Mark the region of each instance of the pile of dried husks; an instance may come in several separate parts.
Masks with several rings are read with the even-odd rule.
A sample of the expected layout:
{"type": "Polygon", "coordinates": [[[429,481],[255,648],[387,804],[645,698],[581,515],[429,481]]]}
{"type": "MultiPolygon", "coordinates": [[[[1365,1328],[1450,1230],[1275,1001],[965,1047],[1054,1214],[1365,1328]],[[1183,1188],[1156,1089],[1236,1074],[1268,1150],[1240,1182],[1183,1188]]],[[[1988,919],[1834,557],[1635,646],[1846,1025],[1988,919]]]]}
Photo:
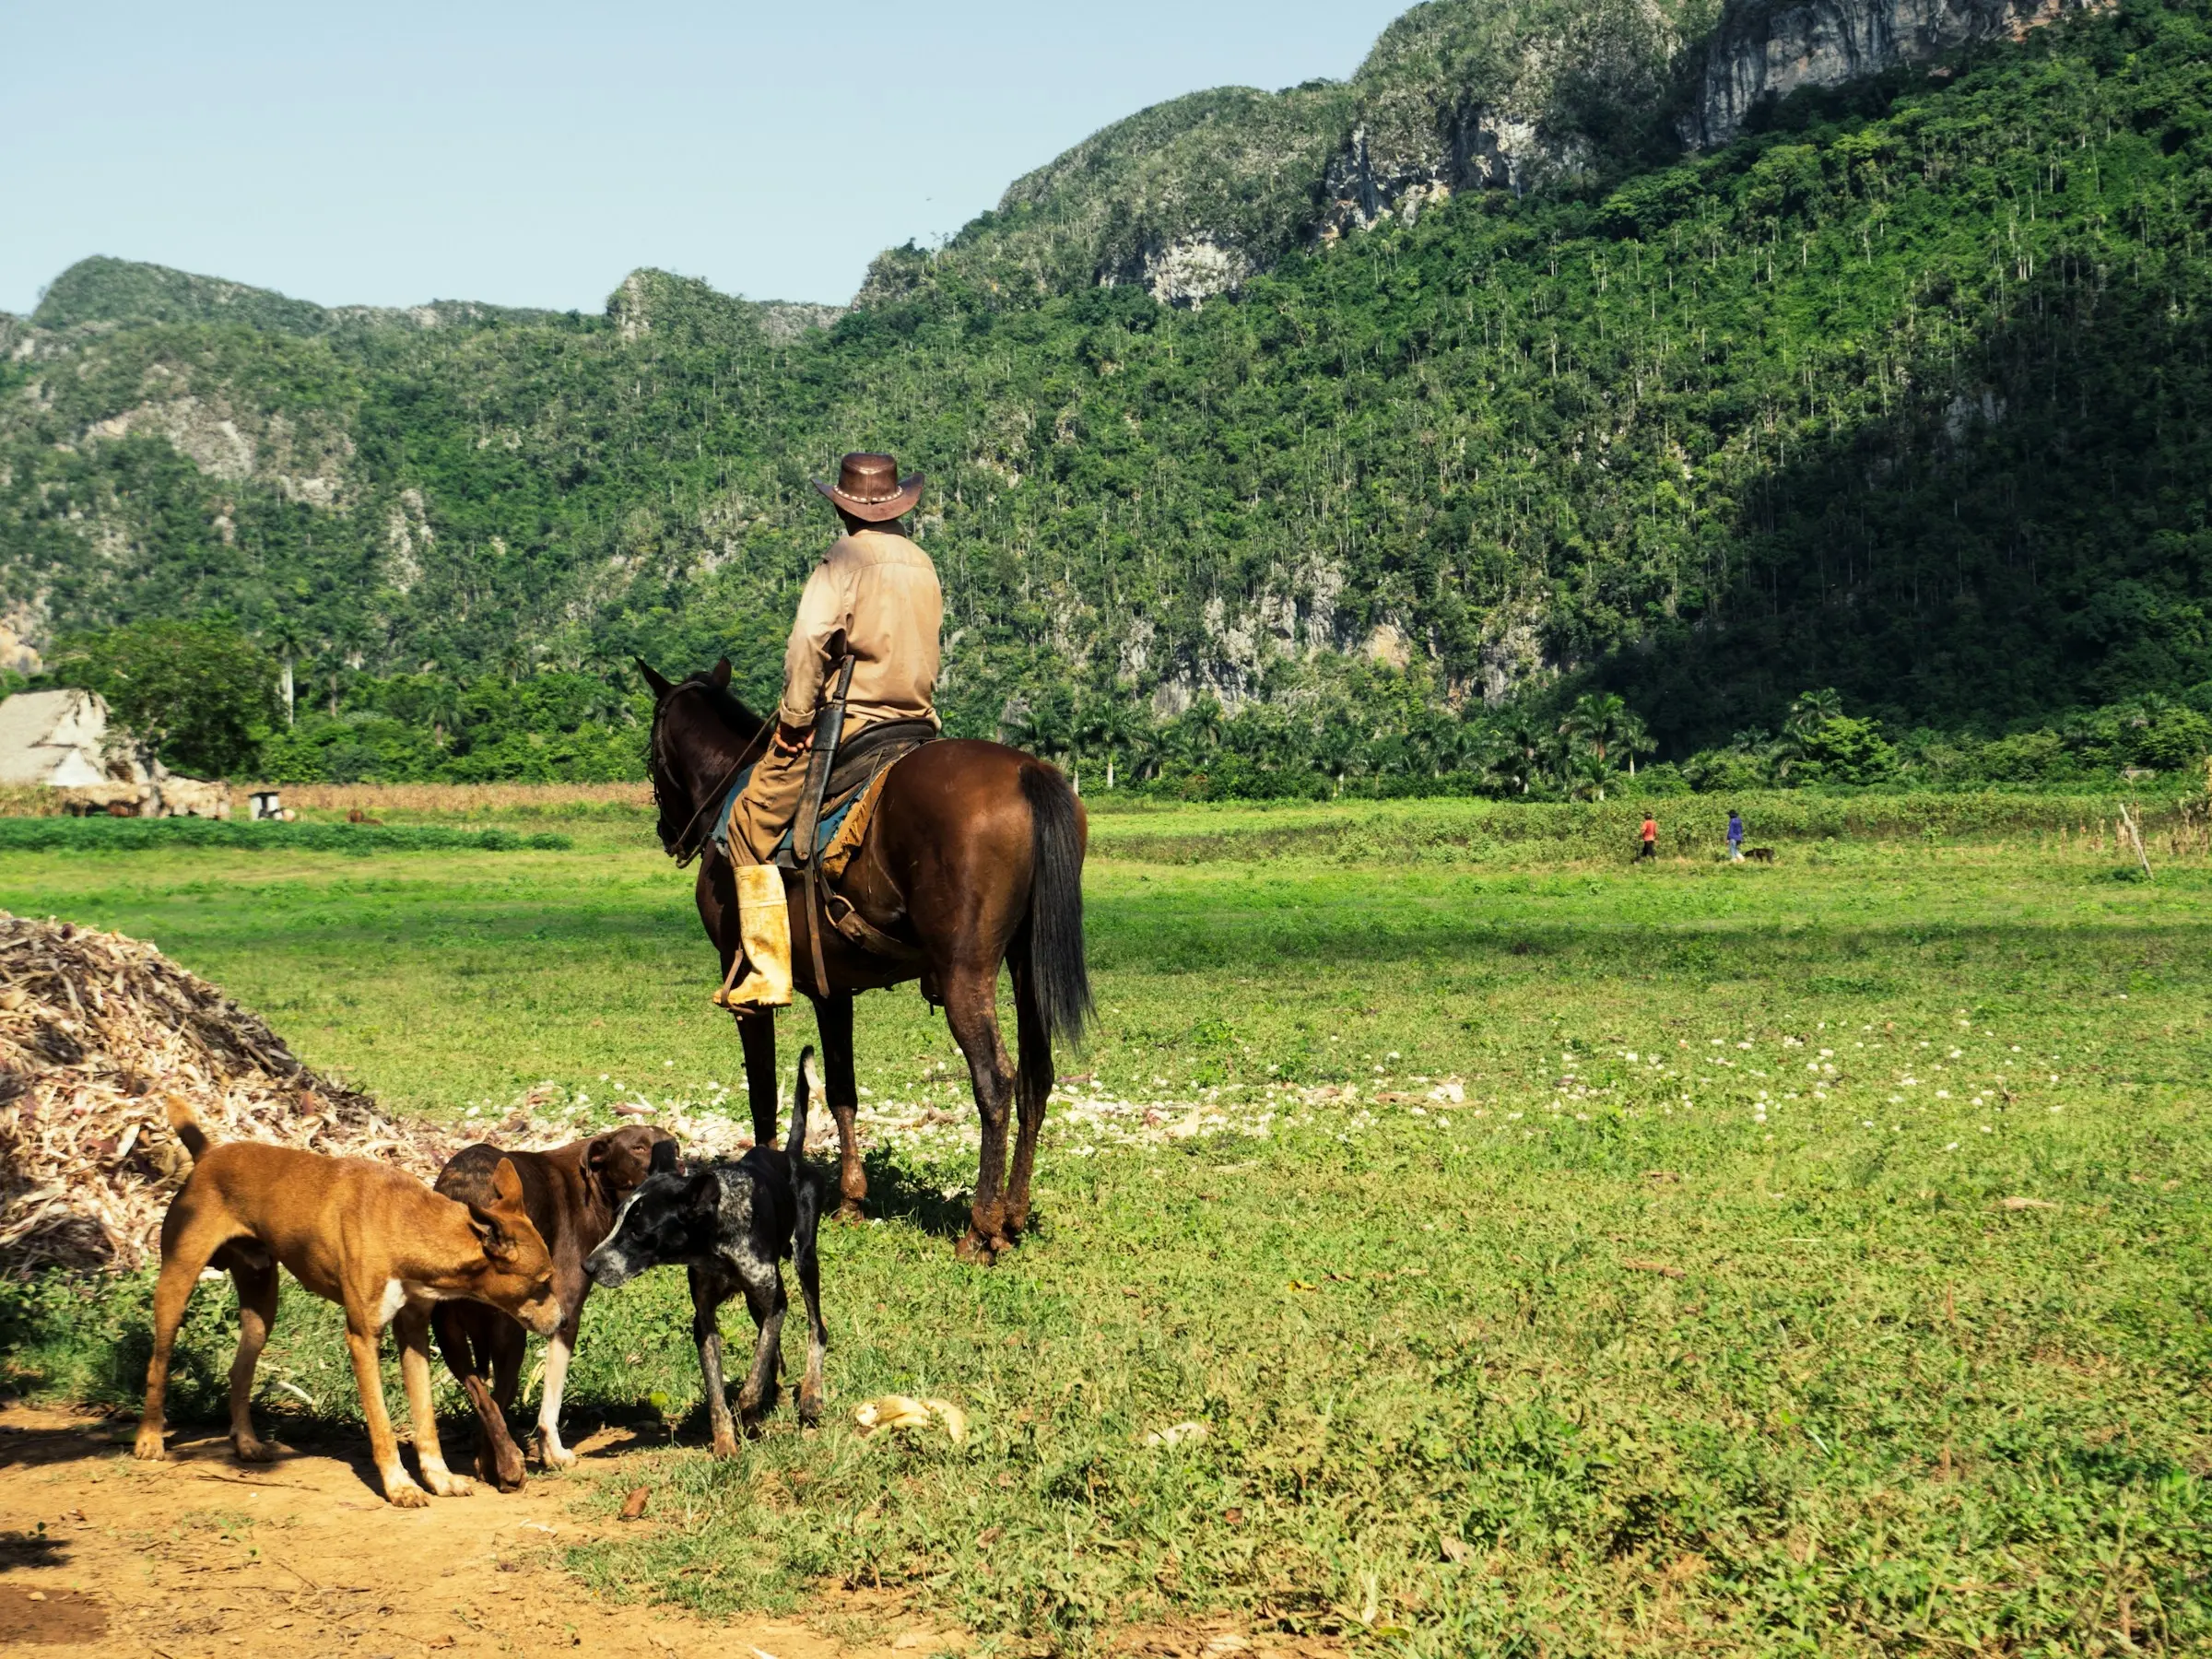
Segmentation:
{"type": "Polygon", "coordinates": [[[164,1095],[182,1094],[213,1140],[253,1139],[338,1155],[376,1158],[431,1179],[452,1148],[451,1142],[385,1116],[370,1097],[344,1088],[304,1067],[264,1021],[142,942],[57,923],[29,921],[0,912],[0,1263],[15,1273],[46,1264],[131,1269],[158,1257],[160,1219],[192,1162],[166,1124],[164,1095]]]}

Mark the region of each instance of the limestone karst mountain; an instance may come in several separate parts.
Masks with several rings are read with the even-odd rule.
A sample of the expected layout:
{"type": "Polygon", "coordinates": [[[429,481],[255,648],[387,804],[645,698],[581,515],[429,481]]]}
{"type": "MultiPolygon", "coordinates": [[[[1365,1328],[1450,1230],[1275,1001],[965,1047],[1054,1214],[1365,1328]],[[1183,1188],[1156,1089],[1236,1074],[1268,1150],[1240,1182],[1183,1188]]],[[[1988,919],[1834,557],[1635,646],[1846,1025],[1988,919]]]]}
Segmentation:
{"type": "Polygon", "coordinates": [[[563,735],[618,711],[629,657],[695,665],[726,651],[758,693],[825,524],[810,484],[846,446],[888,447],[932,477],[920,530],[947,584],[947,710],[958,727],[1051,737],[1066,702],[1233,714],[1207,743],[1278,728],[1347,745],[1343,765],[1431,765],[1445,713],[1600,686],[1626,692],[1670,749],[1770,724],[1796,691],[1822,684],[1902,724],[1989,724],[2212,678],[2206,517],[2212,57],[2202,0],[2128,0],[2103,13],[2027,0],[1741,0],[1719,19],[1625,0],[1436,1],[1402,18],[1348,82],[1194,94],[1121,122],[1025,178],[943,250],[886,253],[853,308],[747,302],[668,272],[636,271],[591,315],[445,303],[395,311],[322,307],[238,284],[104,259],[65,272],[31,319],[0,320],[0,618],[27,643],[145,617],[225,615],[298,665],[301,767],[358,775],[503,775],[615,754],[563,735]],[[477,702],[524,722],[495,758],[450,740],[477,702]]]}
{"type": "MultiPolygon", "coordinates": [[[[1175,99],[1112,125],[1011,185],[994,212],[971,227],[940,258],[998,284],[1062,291],[1093,283],[1141,285],[1162,303],[1200,304],[1284,256],[1392,218],[1408,219],[1457,194],[1601,183],[1734,137],[1769,102],[1802,89],[1833,88],[2052,21],[2089,0],[1738,0],[1724,13],[1712,0],[1427,0],[1392,24],[1348,82],[1313,81],[1276,93],[1230,87],[1175,99]]],[[[872,273],[862,301],[912,291],[935,263],[906,252],[886,255],[872,273]]]]}

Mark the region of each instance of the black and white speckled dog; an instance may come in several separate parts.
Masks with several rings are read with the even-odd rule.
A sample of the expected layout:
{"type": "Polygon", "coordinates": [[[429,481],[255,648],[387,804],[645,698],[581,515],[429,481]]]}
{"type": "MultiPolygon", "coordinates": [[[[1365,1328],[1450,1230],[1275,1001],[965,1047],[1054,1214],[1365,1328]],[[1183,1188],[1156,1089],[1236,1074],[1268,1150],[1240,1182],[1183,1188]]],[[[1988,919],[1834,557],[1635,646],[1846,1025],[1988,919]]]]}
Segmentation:
{"type": "Polygon", "coordinates": [[[820,1313],[817,1243],[819,1200],[814,1170],[804,1159],[813,1049],[802,1053],[792,1124],[785,1149],[757,1146],[737,1161],[681,1170],[672,1141],[655,1146],[649,1177],[624,1200],[608,1235],[585,1260],[585,1270],[597,1285],[612,1289],[654,1265],[686,1265],[716,1455],[735,1455],[737,1444],[724,1390],[718,1310],[741,1289],[758,1329],[755,1359],[739,1397],[740,1420],[749,1433],[777,1401],[781,1330],[787,1304],[780,1261],[788,1256],[796,1267],[809,1324],[809,1354],[797,1404],[800,1422],[811,1425],[820,1418],[827,1332],[820,1313]]]}

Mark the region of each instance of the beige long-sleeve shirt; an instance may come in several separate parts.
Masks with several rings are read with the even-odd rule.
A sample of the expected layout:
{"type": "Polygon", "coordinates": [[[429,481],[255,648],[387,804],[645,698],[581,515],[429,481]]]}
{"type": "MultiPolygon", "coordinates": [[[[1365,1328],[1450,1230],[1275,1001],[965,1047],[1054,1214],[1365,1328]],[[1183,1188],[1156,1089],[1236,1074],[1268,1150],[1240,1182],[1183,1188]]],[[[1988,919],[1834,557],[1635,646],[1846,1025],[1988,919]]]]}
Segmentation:
{"type": "Polygon", "coordinates": [[[803,592],[787,649],[779,719],[789,727],[811,725],[835,665],[826,653],[840,629],[856,660],[847,701],[849,726],[905,718],[935,718],[934,689],[939,668],[943,600],[936,571],[927,555],[911,540],[896,532],[867,530],[840,537],[812,573],[803,592]]]}

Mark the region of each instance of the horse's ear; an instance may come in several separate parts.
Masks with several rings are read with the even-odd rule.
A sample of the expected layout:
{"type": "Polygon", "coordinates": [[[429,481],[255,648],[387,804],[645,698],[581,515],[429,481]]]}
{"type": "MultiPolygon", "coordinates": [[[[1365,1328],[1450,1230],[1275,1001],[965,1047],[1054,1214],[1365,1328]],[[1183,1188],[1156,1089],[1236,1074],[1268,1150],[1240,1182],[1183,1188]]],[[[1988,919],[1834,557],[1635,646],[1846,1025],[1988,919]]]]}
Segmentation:
{"type": "Polygon", "coordinates": [[[730,681],[732,670],[730,662],[725,656],[717,661],[711,672],[711,680],[717,689],[726,689],[730,681]]]}
{"type": "Polygon", "coordinates": [[[641,659],[632,658],[635,665],[653,694],[657,702],[665,699],[673,688],[672,684],[641,659]]]}

